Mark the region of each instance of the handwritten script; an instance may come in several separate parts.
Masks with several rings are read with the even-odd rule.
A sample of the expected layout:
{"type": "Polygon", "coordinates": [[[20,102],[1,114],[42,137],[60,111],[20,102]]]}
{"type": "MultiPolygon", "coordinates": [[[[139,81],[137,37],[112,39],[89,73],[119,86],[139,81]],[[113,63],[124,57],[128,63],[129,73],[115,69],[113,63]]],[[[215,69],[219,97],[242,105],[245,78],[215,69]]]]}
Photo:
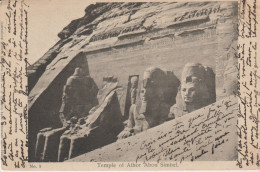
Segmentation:
{"type": "Polygon", "coordinates": [[[184,161],[196,161],[200,160],[207,161],[211,160],[212,161],[224,160],[235,161],[237,158],[237,153],[236,149],[237,139],[236,129],[237,119],[237,112],[238,108],[237,100],[233,95],[231,97],[224,99],[204,108],[158,126],[126,139],[120,140],[115,143],[108,146],[75,158],[69,161],[95,161],[99,162],[110,161],[124,161],[145,164],[150,163],[177,162],[180,164],[184,161]]]}
{"type": "MultiPolygon", "coordinates": [[[[217,102],[209,106],[173,121],[168,122],[149,130],[127,139],[122,140],[87,154],[88,156],[79,156],[69,161],[119,161],[117,160],[146,164],[154,162],[178,161],[180,165],[184,161],[204,161],[209,160],[213,161],[220,160],[235,161],[238,168],[244,168],[253,166],[260,167],[260,161],[259,125],[260,99],[259,82],[260,74],[258,68],[260,61],[257,57],[259,53],[259,45],[257,41],[259,25],[257,9],[258,4],[256,0],[240,0],[238,8],[238,43],[237,47],[238,69],[238,91],[235,97],[231,97],[217,102]]],[[[6,0],[1,3],[0,39],[1,43],[0,47],[1,87],[1,164],[4,169],[24,168],[28,167],[28,113],[27,100],[28,96],[27,77],[27,68],[29,64],[27,59],[30,48],[28,45],[28,11],[31,7],[23,0],[6,0]]]]}
{"type": "Polygon", "coordinates": [[[3,18],[1,18],[1,59],[0,63],[1,67],[1,135],[2,139],[1,148],[2,152],[1,161],[3,169],[25,168],[28,160],[28,128],[27,99],[27,66],[29,65],[27,61],[28,51],[28,12],[29,6],[24,1],[10,0],[2,3],[1,6],[3,14],[3,18]]]}
{"type": "Polygon", "coordinates": [[[211,106],[188,115],[184,118],[180,119],[176,119],[175,123],[168,127],[168,131],[164,131],[158,136],[154,138],[143,141],[140,146],[140,152],[136,158],[136,162],[141,161],[141,162],[152,161],[179,161],[181,162],[186,160],[190,161],[201,160],[219,160],[223,159],[230,160],[235,159],[236,155],[235,147],[236,141],[236,137],[235,130],[237,106],[236,100],[223,100],[212,105],[211,106]]]}
{"type": "Polygon", "coordinates": [[[239,154],[238,156],[237,163],[236,163],[238,167],[243,168],[249,166],[258,166],[259,168],[260,162],[259,123],[259,117],[260,107],[259,98],[260,94],[259,89],[259,80],[260,76],[258,68],[259,64],[259,59],[257,59],[257,52],[259,46],[257,42],[257,28],[258,24],[257,17],[259,16],[259,12],[257,16],[257,4],[256,0],[244,1],[240,1],[239,8],[239,16],[238,29],[239,33],[238,42],[239,40],[238,49],[238,68],[239,72],[238,77],[238,95],[239,99],[238,122],[237,126],[238,130],[238,146],[237,150],[239,154]]]}

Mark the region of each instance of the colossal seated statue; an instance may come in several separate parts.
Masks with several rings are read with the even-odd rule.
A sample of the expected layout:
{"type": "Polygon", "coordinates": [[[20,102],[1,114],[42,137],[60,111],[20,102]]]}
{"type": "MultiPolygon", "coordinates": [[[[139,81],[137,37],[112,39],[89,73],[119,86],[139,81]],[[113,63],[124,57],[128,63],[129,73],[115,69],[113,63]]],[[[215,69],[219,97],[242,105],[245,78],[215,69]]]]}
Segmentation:
{"type": "Polygon", "coordinates": [[[68,78],[63,90],[62,104],[60,110],[60,116],[65,126],[66,121],[70,120],[70,118],[74,117],[74,116],[78,118],[87,116],[90,109],[96,105],[98,104],[96,96],[98,91],[98,89],[92,78],[90,76],[86,75],[86,72],[81,68],[76,68],[74,73],[73,74],[73,75],[68,78]]]}
{"type": "MultiPolygon", "coordinates": [[[[40,131],[37,136],[37,143],[35,155],[37,161],[63,161],[87,152],[113,142],[117,140],[117,136],[123,129],[123,121],[117,94],[117,89],[119,89],[117,79],[104,78],[104,87],[100,89],[96,97],[98,100],[99,104],[88,111],[85,111],[89,106],[81,108],[83,102],[80,102],[79,108],[75,101],[77,102],[77,96],[81,97],[81,95],[74,92],[80,91],[75,88],[76,84],[80,84],[85,83],[86,80],[80,81],[78,79],[81,74],[81,70],[77,68],[72,76],[68,80],[64,90],[63,99],[63,104],[61,109],[61,113],[64,113],[64,119],[66,123],[64,127],[55,129],[47,128],[40,131]],[[70,89],[66,89],[68,85],[70,89]],[[71,107],[67,109],[63,107],[71,107]],[[65,92],[68,90],[72,92],[65,92]],[[75,111],[71,110],[75,109],[75,111]]],[[[87,87],[90,92],[92,87],[87,87]]],[[[83,93],[82,93],[82,95],[88,95],[83,93]]]]}
{"type": "Polygon", "coordinates": [[[76,68],[73,74],[68,78],[63,90],[62,104],[60,110],[60,118],[63,123],[63,128],[47,128],[40,130],[37,136],[36,146],[35,153],[35,161],[57,161],[58,148],[60,136],[67,130],[75,125],[74,123],[75,119],[76,121],[80,118],[88,116],[89,110],[93,107],[98,104],[97,97],[96,98],[98,89],[94,81],[91,77],[87,75],[83,68],[76,68]]]}
{"type": "Polygon", "coordinates": [[[212,69],[208,67],[202,66],[201,64],[195,63],[189,63],[184,66],[181,79],[181,84],[176,100],[176,104],[171,107],[169,115],[169,118],[173,119],[179,117],[196,110],[213,103],[216,101],[215,84],[215,75],[212,69]]]}
{"type": "Polygon", "coordinates": [[[140,100],[137,104],[132,104],[129,111],[129,118],[126,124],[125,128],[118,136],[119,139],[125,138],[148,129],[149,128],[156,126],[162,123],[167,120],[168,115],[171,105],[174,104],[174,100],[177,93],[177,89],[179,84],[179,82],[175,75],[171,72],[167,72],[155,67],[151,67],[146,69],[144,73],[142,86],[140,94],[140,100]],[[170,97],[167,95],[172,95],[170,97]]]}
{"type": "Polygon", "coordinates": [[[60,138],[59,147],[58,157],[58,161],[63,161],[67,159],[70,159],[81,154],[85,153],[113,142],[117,141],[117,135],[122,131],[123,127],[123,119],[117,95],[118,84],[119,83],[115,80],[106,81],[104,88],[100,90],[98,94],[100,104],[94,107],[89,111],[89,115],[86,117],[72,120],[70,129],[65,131],[60,138]]]}

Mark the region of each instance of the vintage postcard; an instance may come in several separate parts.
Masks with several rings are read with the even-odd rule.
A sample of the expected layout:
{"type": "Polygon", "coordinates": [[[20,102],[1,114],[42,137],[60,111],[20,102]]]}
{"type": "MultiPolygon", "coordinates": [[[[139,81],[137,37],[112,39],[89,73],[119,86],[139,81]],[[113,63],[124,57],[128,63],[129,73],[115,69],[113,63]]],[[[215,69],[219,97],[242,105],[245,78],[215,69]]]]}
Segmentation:
{"type": "Polygon", "coordinates": [[[260,132],[259,128],[260,96],[259,82],[260,77],[259,40],[259,1],[253,0],[225,1],[125,1],[44,0],[40,1],[26,0],[2,0],[0,4],[1,44],[1,169],[6,170],[50,170],[54,171],[67,170],[115,170],[142,171],[149,170],[201,170],[260,169],[260,132]]]}

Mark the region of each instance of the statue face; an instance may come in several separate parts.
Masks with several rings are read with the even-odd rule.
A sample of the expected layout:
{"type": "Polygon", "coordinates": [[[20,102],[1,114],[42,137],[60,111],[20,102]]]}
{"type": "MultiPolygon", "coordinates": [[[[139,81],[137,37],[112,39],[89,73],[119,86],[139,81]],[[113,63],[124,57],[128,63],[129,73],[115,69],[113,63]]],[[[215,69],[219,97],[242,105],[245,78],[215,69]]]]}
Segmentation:
{"type": "Polygon", "coordinates": [[[143,82],[143,84],[140,95],[141,97],[142,102],[147,102],[151,101],[156,100],[157,96],[157,91],[155,83],[149,78],[148,79],[144,79],[143,82]]]}
{"type": "Polygon", "coordinates": [[[187,82],[189,83],[183,83],[183,85],[181,87],[181,93],[182,99],[183,99],[185,103],[191,103],[195,101],[198,97],[198,85],[197,87],[194,83],[190,82],[187,82]]]}
{"type": "Polygon", "coordinates": [[[141,102],[141,107],[139,111],[140,114],[145,114],[149,116],[149,113],[155,110],[158,110],[158,107],[163,100],[163,85],[162,85],[165,78],[165,74],[161,69],[157,68],[149,68],[145,70],[143,78],[142,86],[140,94],[141,102]]]}
{"type": "Polygon", "coordinates": [[[131,83],[131,88],[136,88],[137,86],[138,78],[136,77],[132,77],[130,81],[131,83]]]}

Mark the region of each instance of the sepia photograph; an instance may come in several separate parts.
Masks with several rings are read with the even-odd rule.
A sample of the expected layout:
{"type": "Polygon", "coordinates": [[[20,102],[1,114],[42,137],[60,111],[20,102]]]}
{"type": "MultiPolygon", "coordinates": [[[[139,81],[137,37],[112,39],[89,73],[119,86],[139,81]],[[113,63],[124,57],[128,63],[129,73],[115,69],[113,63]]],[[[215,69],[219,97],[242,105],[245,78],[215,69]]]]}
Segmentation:
{"type": "Polygon", "coordinates": [[[114,3],[98,3],[87,6],[83,17],[71,21],[58,35],[60,40],[38,60],[28,68],[29,110],[29,161],[46,162],[81,161],[128,161],[145,162],[170,161],[220,160],[231,161],[237,158],[235,133],[237,102],[233,96],[237,86],[237,63],[236,52],[238,36],[236,26],[238,21],[237,2],[128,2],[124,3],[116,2],[114,3]]]}
{"type": "Polygon", "coordinates": [[[255,0],[243,1],[145,1],[141,2],[133,1],[105,2],[80,0],[76,3],[68,0],[59,1],[53,0],[42,2],[27,0],[20,1],[8,0],[0,4],[1,12],[1,136],[1,164],[3,169],[56,170],[141,170],[208,169],[255,169],[260,167],[259,115],[260,105],[257,99],[260,95],[257,83],[260,77],[257,56],[257,6],[255,0]]]}

